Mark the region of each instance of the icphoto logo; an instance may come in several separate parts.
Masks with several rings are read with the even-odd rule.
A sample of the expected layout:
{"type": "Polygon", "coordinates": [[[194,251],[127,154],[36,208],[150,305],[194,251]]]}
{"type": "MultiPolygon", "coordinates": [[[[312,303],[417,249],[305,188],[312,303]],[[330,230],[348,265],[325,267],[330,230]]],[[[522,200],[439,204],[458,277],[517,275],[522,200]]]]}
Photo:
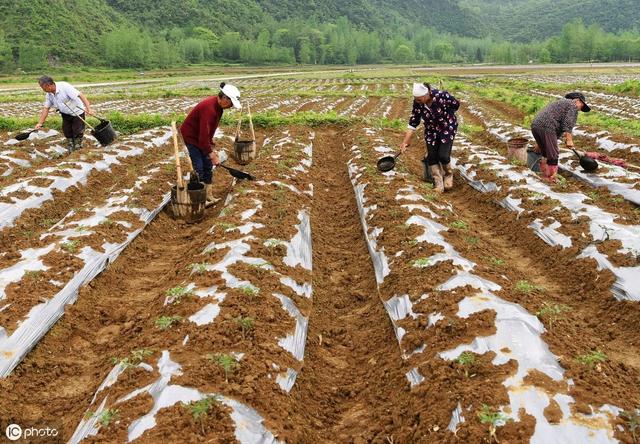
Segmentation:
{"type": "Polygon", "coordinates": [[[11,424],[6,428],[5,433],[6,437],[11,441],[15,441],[21,438],[22,436],[22,429],[19,425],[15,424],[11,424]]]}

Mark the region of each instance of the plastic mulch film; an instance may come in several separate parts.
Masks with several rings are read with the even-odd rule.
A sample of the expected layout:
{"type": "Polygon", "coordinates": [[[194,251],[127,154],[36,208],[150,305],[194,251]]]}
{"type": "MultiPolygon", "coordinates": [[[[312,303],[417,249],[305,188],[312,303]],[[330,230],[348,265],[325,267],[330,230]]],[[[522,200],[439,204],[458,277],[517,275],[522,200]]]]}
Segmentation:
{"type": "MultiPolygon", "coordinates": [[[[462,137],[458,137],[459,147],[468,153],[468,160],[464,162],[456,161],[456,167],[464,177],[476,182],[475,173],[480,163],[487,169],[494,172],[496,176],[511,182],[507,192],[511,193],[518,190],[525,190],[530,194],[530,198],[516,200],[509,194],[510,202],[518,204],[517,211],[515,205],[503,205],[507,208],[518,212],[518,217],[525,217],[531,211],[536,210],[530,205],[534,200],[547,198],[558,202],[558,207],[569,211],[572,219],[587,218],[589,222],[589,233],[584,233],[591,236],[594,243],[608,239],[619,240],[622,246],[618,253],[625,254],[640,250],[640,226],[615,222],[620,216],[608,212],[596,206],[585,203],[591,199],[582,193],[566,193],[554,191],[551,187],[539,179],[536,174],[528,170],[521,171],[509,164],[507,159],[483,148],[468,142],[462,137]]],[[[616,276],[617,280],[612,290],[616,298],[640,301],[640,267],[616,267],[592,245],[583,250],[580,257],[592,257],[597,260],[601,268],[607,268],[616,276]]],[[[537,218],[528,225],[540,238],[550,245],[568,247],[572,245],[571,238],[560,231],[562,227],[561,223],[553,218],[554,214],[552,210],[543,221],[537,218]]]]}
{"type": "MultiPolygon", "coordinates": [[[[64,313],[65,306],[75,302],[80,288],[94,278],[128,246],[156,216],[170,200],[170,193],[166,193],[158,207],[150,211],[142,210],[137,213],[145,226],[129,233],[126,240],[119,244],[111,244],[107,243],[103,245],[104,253],[98,252],[87,246],[82,249],[77,256],[85,262],[83,268],[77,272],[55,296],[48,300],[31,308],[27,316],[9,336],[0,325],[0,377],[7,377],[24,357],[29,352],[64,313]]],[[[21,263],[21,269],[17,274],[24,274],[26,268],[25,264],[21,263]]],[[[117,210],[122,211],[129,208],[124,207],[117,210]]],[[[47,250],[38,252],[42,255],[47,250]]],[[[106,218],[105,213],[101,217],[106,218]]]]}
{"type": "MultiPolygon", "coordinates": [[[[602,187],[608,189],[611,193],[619,195],[636,205],[640,205],[640,190],[633,188],[640,180],[640,175],[617,166],[602,163],[596,172],[588,173],[581,168],[574,154],[569,152],[562,152],[559,157],[561,161],[559,165],[560,169],[566,171],[587,184],[594,187],[602,187]]],[[[525,128],[495,119],[489,119],[479,110],[471,105],[470,111],[485,121],[490,133],[506,143],[511,137],[519,137],[532,138],[531,132],[525,128]]],[[[634,151],[632,145],[616,143],[598,135],[594,136],[576,128],[573,134],[582,136],[595,138],[600,147],[609,151],[616,149],[622,149],[626,151],[634,151]]],[[[635,151],[640,151],[640,147],[635,147],[635,151]]],[[[473,183],[469,183],[475,187],[473,183]]]]}
{"type": "MultiPolygon", "coordinates": [[[[86,183],[90,174],[94,171],[108,171],[112,165],[120,164],[122,159],[138,156],[144,153],[144,148],[126,145],[133,142],[138,138],[158,134],[158,131],[151,130],[122,142],[116,143],[103,151],[99,160],[89,162],[81,160],[70,162],[63,162],[56,166],[51,166],[43,168],[34,172],[33,176],[21,180],[5,187],[0,190],[0,198],[11,199],[10,203],[0,201],[0,229],[12,226],[16,219],[21,216],[24,211],[34,208],[38,208],[46,201],[53,200],[55,191],[63,192],[72,187],[82,185],[86,183]],[[45,186],[32,185],[30,182],[34,179],[42,180],[47,179],[52,181],[49,185],[45,186]],[[28,195],[24,197],[10,196],[17,192],[28,195]],[[70,177],[63,177],[58,174],[62,172],[70,177]]],[[[164,145],[171,136],[171,131],[164,128],[152,142],[146,142],[151,147],[164,145]]]]}
{"type": "MultiPolygon", "coordinates": [[[[153,406],[150,412],[133,421],[128,429],[128,442],[134,441],[156,425],[155,417],[159,410],[180,403],[188,404],[192,402],[211,397],[232,409],[231,418],[235,426],[235,436],[238,441],[244,444],[269,444],[278,442],[272,433],[263,426],[263,418],[254,410],[247,406],[232,399],[216,393],[203,393],[193,388],[170,384],[172,377],[181,375],[181,365],[171,360],[169,351],[165,350],[158,361],[157,367],[160,377],[153,383],[132,392],[116,400],[112,405],[116,407],[120,404],[141,395],[148,394],[153,398],[153,406]]],[[[105,397],[95,411],[88,415],[80,422],[70,440],[68,444],[76,444],[88,437],[96,435],[100,428],[100,417],[104,412],[109,397],[105,397]]],[[[116,365],[102,384],[94,397],[94,401],[99,393],[106,387],[113,385],[122,371],[119,365],[116,365]]]]}
{"type": "MultiPolygon", "coordinates": [[[[448,228],[429,218],[429,212],[413,207],[424,214],[418,215],[414,212],[405,223],[420,226],[424,231],[414,241],[441,246],[445,250],[414,264],[417,273],[426,273],[421,269],[430,267],[442,261],[451,261],[453,275],[445,279],[436,289],[440,292],[454,292],[462,288],[475,288],[477,292],[460,300],[457,316],[463,319],[485,310],[493,310],[496,314],[495,322],[496,334],[487,337],[479,336],[469,343],[462,344],[450,350],[439,351],[438,356],[445,360],[454,360],[465,351],[472,351],[477,354],[495,353],[494,364],[500,365],[512,360],[517,361],[517,372],[501,382],[508,392],[510,403],[500,409],[507,418],[520,422],[519,410],[523,409],[537,420],[531,443],[605,443],[616,442],[612,437],[612,419],[621,411],[614,406],[604,405],[598,408],[592,407],[592,415],[585,415],[571,412],[570,405],[576,401],[568,394],[573,381],[564,378],[564,370],[541,337],[544,327],[537,318],[518,304],[506,301],[492,294],[501,289],[500,285],[472,273],[476,264],[462,256],[442,235],[448,228]],[[531,370],[536,370],[561,383],[556,393],[550,393],[548,388],[539,387],[524,380],[531,370]],[[544,410],[552,400],[559,404],[563,417],[559,424],[550,424],[544,415],[544,410]]],[[[386,301],[385,305],[394,324],[407,317],[427,316],[427,313],[414,313],[411,301],[407,295],[396,295],[386,301]]],[[[405,206],[416,201],[436,212],[441,211],[433,202],[419,200],[421,195],[411,192],[413,187],[407,184],[407,178],[401,178],[396,186],[399,205],[405,206]]],[[[355,193],[362,193],[360,199],[366,202],[366,184],[361,178],[362,167],[358,161],[360,150],[355,146],[351,151],[355,154],[349,165],[355,193]]],[[[465,406],[459,404],[453,412],[448,428],[453,434],[464,420],[465,406]]],[[[429,375],[422,375],[417,367],[407,372],[407,379],[412,387],[429,383],[429,375]]],[[[428,325],[419,328],[429,328],[444,318],[437,313],[430,313],[428,325]]],[[[409,353],[403,350],[404,359],[414,354],[423,352],[424,346],[409,353]]],[[[396,325],[396,333],[400,342],[404,333],[396,325]]],[[[379,249],[366,237],[370,250],[379,249]]],[[[361,217],[363,229],[371,230],[361,217]]],[[[389,188],[393,186],[393,176],[388,180],[389,188]]],[[[420,300],[428,300],[429,295],[423,295],[420,300]]],[[[386,275],[394,273],[393,266],[386,275]]],[[[380,266],[374,260],[374,267],[380,266]]],[[[473,412],[471,405],[468,411],[473,412]]]]}
{"type": "MultiPolygon", "coordinates": [[[[300,196],[308,195],[294,185],[304,183],[311,163],[313,134],[309,143],[301,144],[287,134],[271,146],[276,157],[295,147],[301,155],[301,168],[291,168],[290,173],[280,176],[280,180],[247,182],[242,190],[232,191],[227,197],[222,212],[230,223],[214,223],[208,233],[216,239],[204,247],[202,253],[218,259],[203,266],[206,272],[218,272],[227,290],[221,292],[217,286],[202,289],[192,282],[184,286],[196,296],[210,302],[187,319],[199,328],[215,322],[236,304],[238,299],[228,307],[220,304],[227,299],[231,290],[238,289],[247,294],[259,294],[259,283],[236,276],[234,272],[234,265],[245,264],[259,267],[275,277],[274,282],[280,282],[280,290],[260,296],[265,299],[271,297],[281,305],[283,311],[295,321],[295,328],[283,337],[273,337],[273,342],[256,344],[247,349],[227,352],[239,362],[251,356],[254,347],[270,351],[278,347],[290,354],[291,360],[274,356],[265,376],[243,383],[252,388],[251,384],[274,386],[285,396],[293,388],[304,357],[308,325],[309,300],[312,295],[311,283],[312,257],[311,229],[308,207],[311,201],[308,197],[300,201],[299,208],[291,207],[290,211],[297,211],[298,222],[290,239],[266,238],[265,227],[254,220],[264,220],[264,204],[259,197],[268,186],[276,190],[283,189],[300,196]],[[281,247],[283,266],[276,267],[257,255],[252,255],[252,243],[257,241],[267,247],[281,247]],[[307,275],[309,282],[299,282],[286,274],[286,270],[296,268],[296,276],[307,275]],[[229,208],[236,204],[244,210],[236,213],[229,208]],[[285,296],[291,289],[297,297],[285,296]],[[300,365],[289,365],[295,361],[300,365]]],[[[158,364],[161,377],[154,383],[134,390],[120,399],[112,399],[111,394],[121,372],[115,367],[97,391],[87,411],[94,412],[90,418],[81,420],[71,442],[76,443],[87,437],[98,433],[100,425],[98,419],[105,409],[117,409],[119,405],[145,392],[153,396],[154,404],[149,411],[129,424],[128,437],[131,442],[156,426],[156,416],[159,411],[180,402],[188,403],[211,396],[232,409],[231,418],[235,425],[235,437],[242,443],[268,443],[277,442],[274,434],[264,428],[262,416],[251,407],[227,396],[224,384],[218,393],[206,393],[196,387],[185,387],[171,384],[171,377],[183,374],[182,366],[169,358],[169,354],[180,355],[186,351],[193,352],[188,335],[183,341],[165,350],[158,364]]],[[[164,305],[172,303],[168,297],[164,305]]]]}

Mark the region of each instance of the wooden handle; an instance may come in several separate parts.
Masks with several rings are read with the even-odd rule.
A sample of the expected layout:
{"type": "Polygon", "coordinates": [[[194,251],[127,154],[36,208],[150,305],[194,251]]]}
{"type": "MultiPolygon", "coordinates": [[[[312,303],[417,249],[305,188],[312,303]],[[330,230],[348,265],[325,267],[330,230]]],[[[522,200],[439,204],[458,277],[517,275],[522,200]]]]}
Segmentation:
{"type": "Polygon", "coordinates": [[[242,120],[242,106],[240,110],[240,115],[238,121],[235,137],[236,140],[239,140],[240,129],[242,120]]]}
{"type": "Polygon", "coordinates": [[[252,139],[255,143],[256,138],[255,137],[254,126],[253,128],[251,113],[249,104],[247,104],[249,121],[250,125],[250,128],[252,139]]]}
{"type": "Polygon", "coordinates": [[[171,125],[172,127],[173,139],[176,168],[177,176],[177,188],[184,188],[181,166],[179,155],[179,149],[177,137],[177,133],[176,122],[172,121],[171,125]]]}

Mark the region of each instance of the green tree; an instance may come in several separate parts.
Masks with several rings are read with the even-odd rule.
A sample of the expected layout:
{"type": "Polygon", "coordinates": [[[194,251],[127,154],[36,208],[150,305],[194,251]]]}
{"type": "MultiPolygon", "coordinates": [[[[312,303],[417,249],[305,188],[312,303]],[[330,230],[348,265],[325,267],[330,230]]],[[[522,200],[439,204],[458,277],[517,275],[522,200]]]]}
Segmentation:
{"type": "Polygon", "coordinates": [[[0,31],[0,72],[6,72],[10,70],[13,66],[13,60],[12,53],[10,45],[6,42],[4,32],[1,28],[0,31]]]}
{"type": "Polygon", "coordinates": [[[395,50],[393,54],[393,61],[396,63],[407,63],[413,59],[413,51],[407,45],[401,44],[395,50]]]}
{"type": "Polygon", "coordinates": [[[230,60],[240,60],[240,52],[241,38],[239,32],[226,32],[222,37],[220,41],[219,48],[220,55],[224,58],[230,60]]]}
{"type": "Polygon", "coordinates": [[[205,53],[205,44],[202,40],[194,38],[188,38],[182,42],[182,48],[185,61],[189,63],[200,63],[203,61],[205,53]]]}
{"type": "Polygon", "coordinates": [[[35,71],[41,69],[46,66],[45,53],[45,49],[42,47],[29,44],[24,44],[19,47],[19,66],[26,71],[35,71]]]}

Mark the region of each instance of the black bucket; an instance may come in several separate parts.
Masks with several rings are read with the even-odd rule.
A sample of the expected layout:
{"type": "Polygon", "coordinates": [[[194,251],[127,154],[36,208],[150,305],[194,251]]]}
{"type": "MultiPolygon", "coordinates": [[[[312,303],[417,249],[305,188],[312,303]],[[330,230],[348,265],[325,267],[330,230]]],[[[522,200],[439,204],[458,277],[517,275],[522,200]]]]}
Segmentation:
{"type": "Polygon", "coordinates": [[[110,121],[101,119],[100,124],[95,127],[91,132],[91,133],[98,141],[102,146],[106,146],[113,142],[116,138],[116,133],[111,125],[110,121]]]}
{"type": "Polygon", "coordinates": [[[391,170],[395,167],[396,162],[396,158],[402,154],[403,153],[397,153],[399,154],[385,156],[379,159],[377,163],[377,167],[379,171],[383,172],[387,172],[391,170]]]}
{"type": "Polygon", "coordinates": [[[177,193],[177,187],[173,186],[171,189],[171,207],[174,218],[179,217],[183,218],[188,223],[195,223],[200,221],[204,218],[206,201],[206,191],[205,184],[198,182],[189,182],[187,185],[187,190],[189,197],[190,203],[186,203],[178,202],[177,193]],[[180,216],[180,213],[184,213],[184,216],[180,216]]]}

